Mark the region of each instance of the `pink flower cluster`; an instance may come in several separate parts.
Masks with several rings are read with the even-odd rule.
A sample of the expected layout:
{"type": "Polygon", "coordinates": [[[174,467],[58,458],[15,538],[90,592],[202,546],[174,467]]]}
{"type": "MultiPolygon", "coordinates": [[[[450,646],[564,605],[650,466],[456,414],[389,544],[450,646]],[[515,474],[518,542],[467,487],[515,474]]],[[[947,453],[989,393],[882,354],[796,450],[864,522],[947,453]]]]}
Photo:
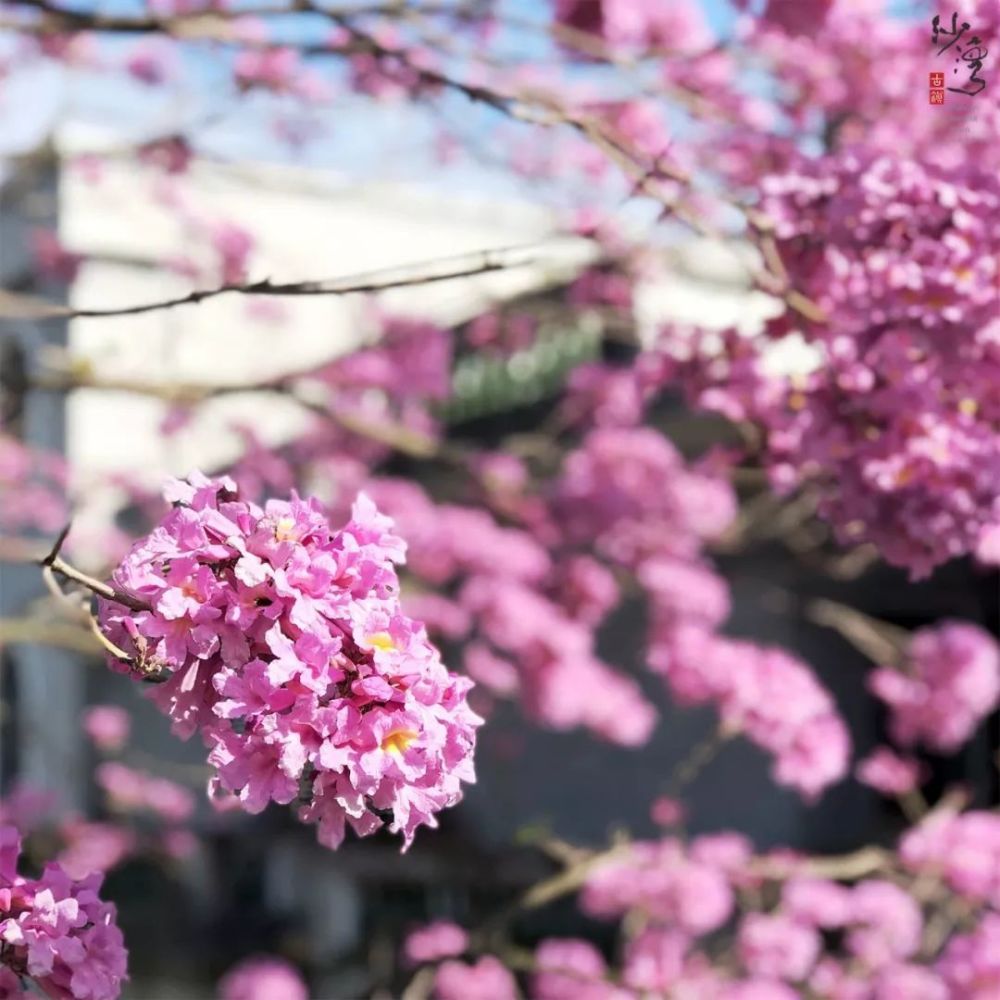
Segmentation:
{"type": "Polygon", "coordinates": [[[939,873],[954,892],[966,898],[1000,910],[1000,814],[986,811],[971,811],[959,814],[952,813],[934,814],[905,834],[900,844],[899,853],[904,864],[914,871],[939,873]]]}
{"type": "Polygon", "coordinates": [[[1000,994],[1000,912],[986,913],[981,923],[971,932],[953,937],[937,964],[937,970],[949,989],[949,1000],[990,1000],[1000,994]]]}
{"type": "Polygon", "coordinates": [[[920,742],[929,748],[942,752],[954,752],[968,740],[982,721],[992,713],[1000,702],[1000,645],[982,628],[966,622],[948,621],[915,631],[908,645],[903,670],[880,666],[869,677],[869,687],[889,708],[891,733],[896,742],[907,746],[920,742]]]}
{"type": "Polygon", "coordinates": [[[169,822],[182,822],[190,818],[195,808],[195,798],[188,789],[170,780],[139,771],[117,762],[105,762],[98,766],[95,772],[96,782],[106,793],[113,808],[128,811],[148,811],[169,822]]]}
{"type": "Polygon", "coordinates": [[[703,49],[711,44],[712,36],[699,5],[691,0],[665,5],[655,0],[556,0],[555,15],[557,22],[577,32],[597,35],[614,48],[647,49],[664,49],[672,52],[703,49]]]}
{"type": "Polygon", "coordinates": [[[164,493],[174,507],[150,535],[135,544],[113,575],[114,583],[133,606],[101,600],[100,621],[107,636],[134,659],[129,666],[113,660],[110,666],[160,680],[152,695],[183,737],[201,729],[216,773],[211,786],[217,793],[234,795],[245,810],[259,813],[269,802],[298,803],[300,819],[317,824],[320,842],[333,848],[342,843],[347,823],[362,836],[387,823],[410,844],[418,825],[436,826],[436,812],[459,801],[462,782],[475,780],[472,756],[478,719],[465,702],[471,682],[448,672],[421,624],[401,613],[395,564],[403,560],[405,545],[367,497],[359,496],[346,527],[334,532],[316,500],[268,501],[263,508],[240,500],[230,479],[210,480],[196,473],[189,481],[172,481],[164,493]]]}
{"type": "Polygon", "coordinates": [[[648,559],[673,557],[688,560],[696,558],[705,542],[719,536],[735,516],[735,497],[729,484],[717,477],[688,466],[670,441],[652,428],[602,428],[589,433],[579,448],[568,455],[553,498],[553,514],[567,542],[591,546],[608,560],[635,569],[648,559]]]}
{"type": "Polygon", "coordinates": [[[694,624],[665,631],[650,649],[650,667],[662,675],[676,700],[687,705],[710,703],[717,705],[724,728],[740,733],[774,756],[773,779],[811,799],[847,775],[851,746],[849,732],[830,694],[820,685],[807,665],[783,650],[717,635],[694,624]]]}
{"type": "Polygon", "coordinates": [[[887,796],[901,796],[913,791],[919,786],[922,775],[921,763],[913,758],[901,757],[887,747],[882,746],[877,748],[857,765],[856,776],[859,781],[887,796]]]}
{"type": "MultiPolygon", "coordinates": [[[[612,968],[594,945],[582,939],[547,939],[536,948],[528,995],[535,1000],[641,1000],[648,997],[687,996],[717,1000],[791,1000],[806,995],[832,1000],[991,1000],[1000,979],[1000,964],[997,960],[996,858],[976,851],[975,839],[997,842],[990,830],[969,828],[967,842],[950,844],[967,869],[977,865],[980,881],[992,877],[994,895],[957,886],[946,868],[945,877],[970,904],[986,903],[987,909],[970,913],[974,928],[951,938],[936,957],[923,951],[933,927],[911,887],[878,875],[847,884],[805,873],[788,851],[755,858],[749,841],[734,832],[698,837],[686,845],[675,839],[630,843],[608,856],[587,875],[579,904],[588,916],[626,920],[620,968],[612,968]],[[720,945],[732,959],[721,963],[716,956],[720,945]]],[[[494,957],[488,955],[473,964],[448,962],[437,971],[435,995],[445,1000],[461,997],[505,998],[517,996],[514,978],[494,957]]],[[[467,943],[463,931],[452,925],[441,925],[448,930],[443,950],[428,949],[424,961],[435,961],[467,943]]],[[[916,867],[913,878],[942,871],[939,859],[928,868],[916,867]]],[[[970,821],[988,814],[966,814],[970,821]]]]}
{"type": "Polygon", "coordinates": [[[69,507],[66,500],[67,472],[65,460],[61,455],[27,446],[0,427],[0,531],[12,535],[35,530],[49,534],[57,532],[67,523],[69,507]]]}
{"type": "Polygon", "coordinates": [[[443,962],[437,969],[434,980],[434,994],[437,1000],[517,1000],[518,994],[515,978],[499,959],[491,955],[486,955],[471,964],[455,960],[443,962]]]}
{"type": "Polygon", "coordinates": [[[634,747],[647,741],[657,716],[637,684],[596,656],[594,630],[618,598],[618,589],[609,571],[594,559],[566,560],[555,566],[547,549],[527,531],[500,526],[485,510],[449,504],[436,504],[415,484],[393,480],[378,480],[370,486],[377,503],[395,517],[410,544],[410,568],[426,583],[455,590],[454,599],[416,595],[407,605],[419,609],[438,630],[455,638],[467,637],[475,625],[475,638],[466,644],[465,665],[470,676],[497,695],[519,694],[528,711],[547,725],[562,730],[583,725],[611,742],[634,747]]]}
{"type": "Polygon", "coordinates": [[[218,1000],[309,1000],[308,990],[300,972],[286,961],[273,956],[261,955],[243,960],[228,971],[218,983],[218,1000]]]}
{"type": "MultiPolygon", "coordinates": [[[[771,378],[758,366],[722,367],[715,371],[710,394],[700,398],[736,417],[756,420],[765,432],[765,455],[775,487],[782,491],[807,481],[821,490],[821,508],[843,543],[873,542],[888,561],[923,576],[941,562],[974,550],[983,532],[1000,521],[1000,399],[994,389],[1000,379],[1000,328],[995,233],[1000,225],[1000,181],[967,168],[948,172],[897,159],[848,153],[800,163],[763,181],[764,209],[775,221],[780,252],[792,286],[812,299],[825,312],[826,322],[804,323],[804,333],[822,358],[814,372],[797,380],[771,378]]],[[[796,326],[788,313],[770,324],[769,334],[781,337],[796,326]]]]}
{"type": "Polygon", "coordinates": [[[98,897],[102,878],[97,874],[75,882],[58,864],[48,864],[39,879],[26,878],[17,873],[21,837],[15,828],[3,825],[0,829],[0,996],[17,998],[34,996],[22,983],[22,976],[33,980],[46,995],[63,1000],[113,1000],[120,995],[122,981],[126,978],[126,954],[121,933],[115,921],[116,908],[98,897]]]}
{"type": "MultiPolygon", "coordinates": [[[[671,837],[658,841],[644,841],[631,844],[621,858],[612,859],[597,868],[588,876],[581,897],[581,908],[591,916],[606,918],[620,917],[634,909],[641,909],[649,920],[659,925],[674,928],[689,936],[706,934],[724,925],[733,911],[735,898],[726,869],[710,860],[700,860],[697,845],[690,850],[679,840],[671,837]]],[[[745,861],[750,857],[749,845],[739,844],[739,854],[745,861]]]]}
{"type": "Polygon", "coordinates": [[[411,932],[405,941],[405,952],[407,960],[414,964],[434,961],[463,954],[469,943],[468,933],[456,924],[446,921],[437,921],[411,932]]]}
{"type": "Polygon", "coordinates": [[[127,710],[118,706],[101,704],[91,706],[83,713],[82,724],[84,730],[97,749],[106,752],[115,752],[123,748],[128,740],[131,729],[131,720],[127,710]]]}

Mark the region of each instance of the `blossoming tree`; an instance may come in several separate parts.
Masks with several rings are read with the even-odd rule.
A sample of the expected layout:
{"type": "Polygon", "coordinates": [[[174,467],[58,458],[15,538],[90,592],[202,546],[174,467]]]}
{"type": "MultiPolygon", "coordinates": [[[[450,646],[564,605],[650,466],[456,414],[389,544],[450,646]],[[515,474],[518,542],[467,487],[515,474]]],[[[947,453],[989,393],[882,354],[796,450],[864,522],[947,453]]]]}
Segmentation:
{"type": "MultiPolygon", "coordinates": [[[[588,241],[591,264],[544,295],[504,302],[454,329],[379,308],[376,343],[257,384],[175,385],[114,381],[43,351],[8,356],[0,449],[0,555],[35,567],[52,591],[40,614],[3,622],[6,641],[72,645],[99,653],[124,684],[141,684],[179,738],[203,741],[212,806],[254,813],[285,806],[329,849],[382,830],[404,849],[433,830],[475,779],[475,746],[498,701],[516,701],[533,726],[576,730],[641,754],[661,722],[654,685],[630,675],[600,641],[614,613],[642,607],[644,664],[674,706],[707,706],[719,716],[718,740],[748,741],[769,757],[773,782],[811,802],[852,775],[899,805],[902,836],[834,857],[758,848],[739,829],[688,835],[685,794],[709,751],[696,746],[650,809],[662,835],[584,849],[547,837],[537,843],[559,869],[480,925],[438,919],[400,942],[404,997],[446,1000],[826,997],[832,1000],[985,1000],[1000,995],[1000,813],[956,786],[926,798],[927,755],[955,755],[1000,705],[1000,653],[986,621],[940,620],[910,633],[830,598],[808,603],[806,616],[838,631],[874,661],[863,688],[885,710],[887,742],[858,761],[838,702],[797,653],[725,632],[733,598],[717,559],[767,534],[833,578],[854,579],[882,560],[920,581],[956,559],[987,575],[1000,560],[1000,94],[989,73],[1000,46],[1000,8],[989,0],[956,0],[954,11],[895,11],[880,0],[775,0],[698,5],[692,0],[557,0],[552,6],[469,1],[350,3],[163,0],[118,4],[7,0],[2,16],[0,102],[42,66],[97,89],[122,78],[168,96],[186,87],[223,91],[226,113],[269,127],[289,159],[316,142],[341,101],[364,101],[365,115],[402,107],[426,126],[421,142],[440,165],[482,160],[550,205],[561,231],[588,241]],[[127,482],[132,533],[105,524],[103,565],[81,565],[70,473],[60,456],[31,446],[20,432],[31,395],[91,388],[152,395],[170,402],[169,436],[210,398],[233,391],[283,397],[310,415],[309,430],[274,450],[243,429],[244,453],[224,470],[178,469],[158,498],[127,482]],[[690,232],[732,256],[746,287],[770,303],[756,330],[639,321],[642,293],[666,274],[673,249],[690,232]],[[536,377],[546,404],[532,429],[477,436],[461,426],[473,383],[510,395],[517,371],[536,377]],[[615,943],[551,936],[526,948],[510,930],[516,915],[573,894],[585,916],[617,926],[615,943]],[[715,447],[690,455],[673,442],[664,415],[671,399],[715,429],[715,447]],[[597,320],[605,351],[575,351],[597,320]],[[792,371],[778,363],[793,347],[805,361],[792,371]]],[[[80,723],[104,759],[94,774],[114,820],[71,819],[39,839],[56,857],[36,878],[20,872],[20,843],[42,830],[31,789],[5,788],[0,827],[0,996],[118,997],[128,973],[115,907],[98,896],[102,874],[136,854],[183,854],[195,801],[184,784],[113,758],[130,739],[127,713],[99,704],[80,723]]],[[[201,216],[185,199],[185,180],[202,137],[197,121],[115,151],[139,164],[154,200],[190,238],[191,254],[153,263],[189,283],[181,296],[119,305],[54,299],[52,286],[72,283],[86,259],[48,228],[30,234],[31,275],[0,293],[0,325],[117,321],[233,295],[270,304],[297,297],[362,295],[518,267],[504,250],[400,271],[276,282],[254,271],[255,240],[237,219],[201,216]]],[[[219,981],[223,998],[300,999],[309,987],[284,959],[251,956],[219,981]]],[[[48,136],[13,165],[28,174],[50,158],[99,186],[105,163],[94,153],[64,163],[48,136]]]]}

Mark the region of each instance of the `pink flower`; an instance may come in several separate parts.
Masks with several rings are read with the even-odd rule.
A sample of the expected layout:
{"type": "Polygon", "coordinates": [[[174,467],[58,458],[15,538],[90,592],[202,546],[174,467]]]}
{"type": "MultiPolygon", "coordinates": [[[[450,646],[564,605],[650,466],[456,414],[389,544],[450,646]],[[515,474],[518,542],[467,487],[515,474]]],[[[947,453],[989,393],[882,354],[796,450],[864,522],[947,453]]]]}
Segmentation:
{"type": "Polygon", "coordinates": [[[799,922],[824,929],[837,928],[846,924],[850,918],[852,903],[849,889],[835,882],[811,877],[797,876],[786,881],[782,888],[782,909],[799,922]]]}
{"type": "MultiPolygon", "coordinates": [[[[466,705],[471,682],[448,672],[421,624],[401,613],[396,568],[405,548],[389,522],[363,494],[354,504],[351,520],[339,532],[331,529],[317,501],[269,501],[263,509],[239,499],[232,481],[196,476],[169,484],[165,494],[174,507],[158,527],[134,546],[115,573],[115,584],[145,608],[137,611],[110,601],[101,603],[101,625],[119,646],[131,651],[138,675],[160,674],[153,695],[183,736],[200,729],[216,774],[215,788],[231,793],[249,813],[297,800],[300,819],[317,825],[320,842],[336,848],[349,825],[362,836],[386,823],[410,845],[418,825],[436,825],[436,813],[460,800],[462,783],[474,781],[472,755],[479,718],[466,705]]],[[[120,765],[103,765],[99,775],[119,803],[133,808],[141,804],[176,822],[192,807],[185,794],[162,780],[150,783],[120,765]]]]}
{"type": "Polygon", "coordinates": [[[680,841],[669,838],[658,842],[646,841],[632,843],[620,858],[611,859],[597,867],[586,879],[580,904],[587,914],[602,917],[618,917],[633,908],[641,908],[652,921],[696,935],[710,932],[723,924],[731,913],[734,900],[728,877],[715,866],[694,860],[686,854],[680,841]]]}
{"type": "Polygon", "coordinates": [[[487,954],[472,965],[452,960],[445,962],[437,969],[434,981],[435,997],[439,1000],[517,1000],[516,983],[512,975],[496,957],[487,954]]]}
{"type": "MultiPolygon", "coordinates": [[[[762,427],[764,457],[775,489],[783,494],[807,481],[820,497],[820,509],[844,544],[873,543],[888,562],[908,568],[914,577],[925,576],[938,564],[976,549],[985,528],[1000,522],[1000,439],[995,432],[1000,410],[993,388],[1000,374],[997,350],[997,262],[991,235],[1000,223],[1000,191],[995,170],[978,173],[973,153],[949,168],[933,164],[934,153],[879,155],[875,142],[864,153],[847,141],[843,150],[819,159],[788,157],[783,169],[763,179],[763,208],[775,223],[779,252],[793,288],[810,297],[823,312],[823,322],[805,321],[802,332],[818,363],[809,374],[793,379],[771,374],[763,362],[766,347],[791,333],[794,323],[789,313],[770,321],[765,335],[750,342],[735,333],[724,336],[723,359],[707,350],[688,366],[692,393],[701,404],[762,427]]],[[[849,93],[843,112],[871,122],[852,99],[863,75],[841,70],[836,62],[826,72],[849,93]]],[[[779,49],[790,50],[799,45],[781,34],[779,49]]],[[[806,43],[818,66],[826,54],[806,43]]],[[[864,45],[878,45],[877,28],[873,28],[864,45]]]]}
{"type": "Polygon", "coordinates": [[[170,77],[174,68],[173,59],[174,53],[172,49],[153,44],[140,44],[133,48],[128,57],[126,64],[126,68],[131,76],[146,85],[153,86],[166,82],[170,77]]]}
{"type": "Polygon", "coordinates": [[[650,815],[654,822],[663,827],[669,827],[678,825],[684,821],[686,814],[686,810],[683,804],[679,800],[666,796],[660,796],[651,804],[650,815]]]}
{"type": "Polygon", "coordinates": [[[299,971],[285,960],[272,956],[261,955],[245,959],[233,967],[223,976],[218,985],[219,1000],[309,1000],[307,987],[299,971]]]}
{"type": "Polygon", "coordinates": [[[889,706],[891,731],[895,739],[905,745],[921,742],[937,751],[952,752],[969,739],[981,721],[1000,704],[1000,646],[985,630],[966,622],[947,622],[914,632],[908,647],[905,671],[898,671],[883,667],[872,672],[868,686],[889,706]]]}
{"type": "Polygon", "coordinates": [[[940,873],[955,892],[976,902],[985,902],[994,907],[1000,907],[1000,814],[982,811],[971,811],[958,815],[951,813],[932,815],[906,833],[900,842],[899,853],[904,864],[912,870],[940,873]]]}
{"type": "Polygon", "coordinates": [[[898,962],[885,965],[876,971],[872,983],[875,1000],[949,1000],[949,994],[944,982],[934,971],[923,966],[908,963],[898,962]]]}
{"type": "Polygon", "coordinates": [[[626,986],[642,995],[647,992],[668,994],[672,990],[680,991],[685,984],[690,964],[687,957],[690,940],[687,934],[676,930],[650,926],[629,942],[624,960],[623,981],[626,986]]]}
{"type": "Polygon", "coordinates": [[[804,4],[795,0],[768,0],[763,19],[769,24],[777,27],[791,35],[810,35],[820,31],[834,0],[812,0],[804,4]]]}
{"type": "Polygon", "coordinates": [[[847,774],[850,751],[850,735],[832,700],[805,664],[782,650],[710,634],[699,627],[687,625],[682,628],[668,627],[665,636],[655,638],[650,657],[651,668],[663,674],[675,698],[689,704],[716,702],[724,723],[774,755],[773,777],[779,784],[794,788],[810,800],[847,774]]]}
{"type": "Polygon", "coordinates": [[[48,279],[66,284],[71,283],[76,277],[83,258],[79,255],[66,250],[57,234],[50,229],[36,228],[31,232],[31,242],[36,265],[41,273],[48,279]]]}
{"type": "Polygon", "coordinates": [[[255,244],[253,236],[243,228],[231,223],[223,223],[216,226],[211,234],[211,243],[219,259],[219,270],[223,284],[238,284],[246,280],[247,265],[255,244]]]}
{"type": "Polygon", "coordinates": [[[94,705],[83,712],[83,728],[96,747],[104,752],[114,752],[122,749],[128,740],[130,729],[130,716],[125,709],[111,705],[94,705]]]}
{"type": "Polygon", "coordinates": [[[78,819],[72,819],[60,825],[59,831],[66,844],[56,859],[71,878],[81,879],[95,872],[107,872],[119,864],[133,853],[137,845],[135,833],[112,823],[89,822],[78,819]]]}
{"type": "Polygon", "coordinates": [[[611,561],[632,567],[648,557],[671,555],[690,558],[699,550],[702,541],[719,536],[735,514],[735,502],[731,487],[718,478],[687,469],[679,453],[665,437],[648,427],[623,429],[599,429],[588,434],[581,447],[567,457],[554,500],[554,510],[567,541],[585,541],[611,561]]]}
{"type": "Polygon", "coordinates": [[[460,955],[468,947],[468,933],[456,924],[445,921],[437,921],[412,932],[407,936],[404,949],[407,959],[414,964],[436,961],[440,959],[460,955]]]}
{"type": "Polygon", "coordinates": [[[948,944],[935,967],[950,989],[949,1000],[992,1000],[1000,991],[1000,913],[988,912],[983,915],[980,925],[969,933],[955,936],[948,944]]]}
{"type": "Polygon", "coordinates": [[[541,943],[536,952],[535,958],[536,970],[532,980],[533,991],[532,996],[537,1000],[625,1000],[626,993],[613,987],[606,977],[608,970],[603,957],[591,943],[582,940],[568,939],[549,939],[541,943]]]}
{"type": "Polygon", "coordinates": [[[910,758],[900,757],[887,747],[878,747],[866,758],[859,763],[856,774],[859,781],[886,795],[899,796],[912,791],[918,787],[921,771],[920,762],[910,758]]]}
{"type": "Polygon", "coordinates": [[[672,5],[668,8],[654,0],[557,0],[555,11],[556,21],[578,31],[598,35],[614,46],[639,49],[660,48],[672,51],[696,51],[707,47],[711,42],[712,37],[699,6],[687,0],[672,5]]]}
{"type": "Polygon", "coordinates": [[[0,825],[16,827],[22,835],[26,835],[41,825],[58,804],[58,796],[54,793],[18,780],[12,786],[9,792],[0,799],[0,825]]]}
{"type": "MultiPolygon", "coordinates": [[[[120,931],[115,923],[115,906],[102,902],[97,894],[101,884],[100,874],[74,881],[58,864],[48,864],[39,880],[19,876],[16,869],[20,846],[20,837],[13,827],[0,827],[0,942],[4,942],[1,961],[12,969],[35,980],[44,994],[77,1000],[114,1000],[119,996],[122,982],[126,977],[126,953],[120,931]]],[[[14,988],[9,975],[0,984],[14,988]]]]}
{"type": "Polygon", "coordinates": [[[779,913],[768,914],[750,913],[743,917],[738,934],[738,946],[740,958],[747,971],[754,976],[767,977],[792,981],[805,979],[820,953],[822,943],[819,935],[813,928],[797,922],[789,916],[779,913]]]}
{"type": "Polygon", "coordinates": [[[914,954],[920,945],[923,923],[920,906],[907,892],[890,882],[878,879],[870,879],[856,885],[851,892],[851,928],[847,937],[847,947],[851,953],[869,966],[879,967],[894,959],[906,958],[914,954]]]}

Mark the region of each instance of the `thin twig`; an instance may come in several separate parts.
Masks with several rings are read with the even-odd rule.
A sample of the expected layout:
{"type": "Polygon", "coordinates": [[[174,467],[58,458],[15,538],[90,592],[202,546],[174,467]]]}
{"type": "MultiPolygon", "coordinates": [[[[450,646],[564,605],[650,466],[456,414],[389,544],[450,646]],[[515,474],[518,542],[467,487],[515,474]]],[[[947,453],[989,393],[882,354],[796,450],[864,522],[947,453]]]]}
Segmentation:
{"type": "MultiPolygon", "coordinates": [[[[479,262],[439,273],[418,273],[400,277],[381,279],[377,277],[380,272],[344,278],[280,283],[265,279],[256,282],[227,284],[211,289],[194,290],[184,295],[128,306],[99,309],[78,308],[36,299],[32,299],[33,319],[113,318],[138,315],[198,303],[227,294],[278,297],[337,296],[375,293],[388,290],[436,283],[481,275],[536,263],[537,257],[508,262],[495,259],[495,255],[501,251],[489,251],[478,255],[479,262]]],[[[0,298],[0,306],[7,310],[18,303],[19,296],[5,291],[0,298]]],[[[418,269],[433,266],[429,263],[413,266],[418,269]]]]}
{"type": "Polygon", "coordinates": [[[149,611],[153,609],[149,603],[124,591],[119,588],[96,579],[75,568],[60,557],[59,553],[72,526],[68,524],[60,533],[51,551],[38,561],[39,565],[82,585],[96,595],[105,599],[122,605],[136,611],[149,611]]]}

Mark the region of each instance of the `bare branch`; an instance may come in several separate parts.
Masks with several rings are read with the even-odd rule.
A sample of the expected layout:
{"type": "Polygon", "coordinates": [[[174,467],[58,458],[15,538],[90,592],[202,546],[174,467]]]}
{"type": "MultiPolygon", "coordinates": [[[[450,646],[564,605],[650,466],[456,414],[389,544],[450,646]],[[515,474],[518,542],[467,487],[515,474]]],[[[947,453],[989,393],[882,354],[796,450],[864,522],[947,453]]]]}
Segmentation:
{"type": "Polygon", "coordinates": [[[53,547],[49,553],[37,561],[38,565],[82,585],[96,595],[129,608],[135,611],[148,611],[152,608],[149,603],[114,586],[100,581],[75,568],[60,557],[59,553],[72,526],[68,524],[60,533],[53,547]]]}
{"type": "Polygon", "coordinates": [[[32,297],[25,297],[0,289],[0,315],[29,315],[38,319],[106,318],[130,316],[194,304],[227,294],[238,294],[277,297],[334,296],[374,293],[392,289],[432,284],[526,266],[537,262],[536,256],[507,262],[497,255],[537,245],[528,244],[520,247],[512,247],[410,266],[407,270],[415,273],[399,274],[402,268],[389,269],[342,278],[278,283],[267,279],[245,284],[226,284],[213,289],[196,290],[177,297],[129,306],[101,309],[76,308],[32,297]],[[450,260],[470,260],[470,256],[475,261],[436,273],[427,269],[450,260]]]}

